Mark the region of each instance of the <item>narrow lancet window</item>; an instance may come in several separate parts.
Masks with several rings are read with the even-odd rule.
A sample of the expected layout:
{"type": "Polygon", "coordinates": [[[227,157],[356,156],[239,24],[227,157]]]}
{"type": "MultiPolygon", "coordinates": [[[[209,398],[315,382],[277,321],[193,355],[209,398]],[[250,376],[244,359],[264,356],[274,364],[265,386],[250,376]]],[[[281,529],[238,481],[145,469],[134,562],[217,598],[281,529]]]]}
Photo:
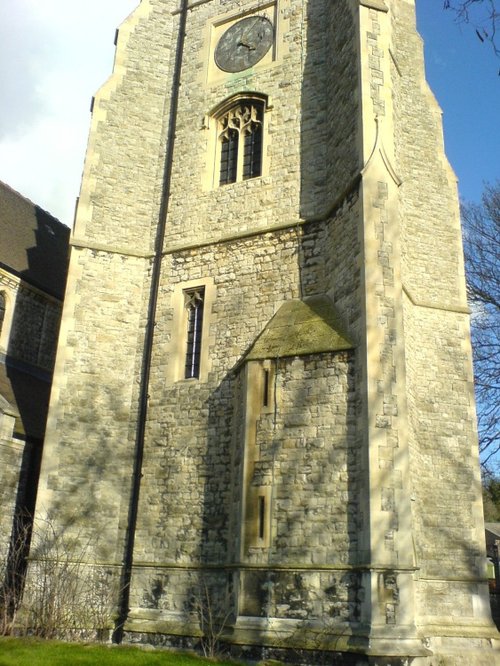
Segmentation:
{"type": "Polygon", "coordinates": [[[204,288],[190,290],[185,292],[185,302],[187,313],[187,338],[185,368],[185,378],[199,378],[200,374],[200,363],[203,322],[204,304],[204,288]]]}
{"type": "Polygon", "coordinates": [[[258,501],[259,499],[259,504],[258,508],[259,512],[259,539],[263,540],[265,536],[265,514],[266,510],[265,503],[265,496],[259,496],[258,501]]]}
{"type": "Polygon", "coordinates": [[[268,408],[269,404],[269,374],[270,374],[268,369],[264,369],[263,384],[263,406],[268,408]]]}
{"type": "Polygon", "coordinates": [[[1,333],[4,321],[6,308],[6,298],[4,293],[0,291],[0,333],[1,333]]]}

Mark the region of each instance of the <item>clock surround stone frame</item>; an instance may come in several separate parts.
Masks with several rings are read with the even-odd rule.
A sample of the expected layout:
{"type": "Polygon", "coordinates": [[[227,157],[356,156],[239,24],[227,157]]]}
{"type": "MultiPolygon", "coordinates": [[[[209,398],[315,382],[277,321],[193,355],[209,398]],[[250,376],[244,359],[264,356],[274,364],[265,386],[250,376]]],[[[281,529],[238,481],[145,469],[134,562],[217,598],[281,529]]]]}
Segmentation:
{"type": "Polygon", "coordinates": [[[237,77],[246,77],[256,71],[279,64],[283,55],[283,45],[281,41],[281,35],[282,5],[287,5],[287,1],[273,0],[271,2],[257,3],[243,12],[241,8],[220,15],[207,24],[206,73],[205,85],[211,86],[233,81],[237,77]],[[218,67],[215,60],[215,51],[220,39],[226,31],[243,19],[253,16],[262,16],[267,18],[271,23],[274,29],[274,38],[273,43],[264,56],[254,65],[246,69],[236,72],[227,72],[218,67]]]}

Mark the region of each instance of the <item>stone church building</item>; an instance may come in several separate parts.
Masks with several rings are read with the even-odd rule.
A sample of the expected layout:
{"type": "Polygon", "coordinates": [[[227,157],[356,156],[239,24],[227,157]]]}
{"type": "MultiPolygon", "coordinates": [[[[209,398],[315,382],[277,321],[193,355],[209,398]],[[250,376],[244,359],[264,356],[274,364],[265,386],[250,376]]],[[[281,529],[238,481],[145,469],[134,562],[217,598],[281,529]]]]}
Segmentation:
{"type": "Polygon", "coordinates": [[[425,81],[422,42],[416,31],[414,0],[143,0],[118,30],[114,71],[95,97],[89,143],[76,220],[37,505],[39,517],[49,513],[60,529],[92,542],[94,564],[120,580],[113,601],[116,639],[171,645],[193,645],[201,631],[199,595],[222,624],[221,637],[238,654],[286,654],[332,652],[330,663],[430,665],[495,663],[497,635],[489,611],[469,329],[456,181],[444,154],[441,112],[425,81]]]}
{"type": "Polygon", "coordinates": [[[8,558],[9,544],[26,529],[34,510],[50,393],[68,264],[70,229],[55,218],[4,183],[0,181],[0,507],[0,586],[3,585],[4,564],[8,558]]]}

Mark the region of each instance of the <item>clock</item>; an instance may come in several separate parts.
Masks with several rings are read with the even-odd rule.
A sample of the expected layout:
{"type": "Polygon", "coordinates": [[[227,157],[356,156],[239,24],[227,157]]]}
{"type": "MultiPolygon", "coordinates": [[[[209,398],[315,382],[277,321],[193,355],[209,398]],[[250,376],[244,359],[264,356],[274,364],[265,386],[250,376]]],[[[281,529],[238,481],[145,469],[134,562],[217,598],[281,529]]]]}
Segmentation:
{"type": "Polygon", "coordinates": [[[215,62],[220,69],[226,72],[238,72],[250,68],[262,59],[272,45],[274,37],[274,30],[271,21],[263,16],[250,16],[242,19],[230,26],[221,36],[215,50],[215,62]]]}

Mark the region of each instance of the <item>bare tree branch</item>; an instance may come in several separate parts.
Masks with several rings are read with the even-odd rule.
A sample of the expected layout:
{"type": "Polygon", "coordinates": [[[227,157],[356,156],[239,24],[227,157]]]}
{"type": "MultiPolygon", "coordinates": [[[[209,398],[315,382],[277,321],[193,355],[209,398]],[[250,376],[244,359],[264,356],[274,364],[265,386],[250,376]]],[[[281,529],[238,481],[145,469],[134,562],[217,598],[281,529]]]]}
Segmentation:
{"type": "Polygon", "coordinates": [[[500,47],[498,43],[498,32],[500,29],[500,12],[498,6],[498,0],[444,0],[443,5],[444,9],[452,11],[455,15],[457,22],[468,24],[474,29],[477,36],[480,41],[490,43],[496,55],[500,57],[500,47]]]}
{"type": "Polygon", "coordinates": [[[462,217],[464,229],[464,246],[469,300],[472,310],[472,339],[474,358],[474,369],[480,445],[483,465],[487,466],[492,464],[500,450],[500,242],[500,181],[494,185],[487,185],[483,194],[481,205],[473,204],[462,204],[462,217]]]}

